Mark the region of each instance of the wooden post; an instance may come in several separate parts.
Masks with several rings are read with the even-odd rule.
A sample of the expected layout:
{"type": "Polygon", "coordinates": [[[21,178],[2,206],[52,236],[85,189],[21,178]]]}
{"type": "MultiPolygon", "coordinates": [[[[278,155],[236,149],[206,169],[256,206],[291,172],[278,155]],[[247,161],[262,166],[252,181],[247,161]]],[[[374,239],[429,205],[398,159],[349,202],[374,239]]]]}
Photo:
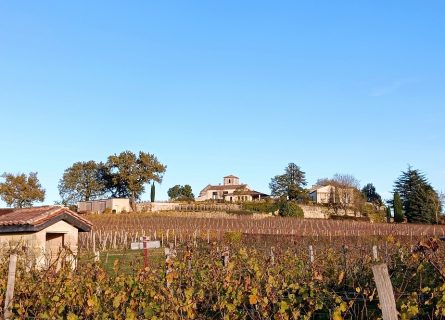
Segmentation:
{"type": "Polygon", "coordinates": [[[313,264],[314,262],[314,255],[313,246],[311,245],[309,245],[309,251],[310,259],[310,263],[313,264]]]}
{"type": "Polygon", "coordinates": [[[97,233],[93,232],[92,239],[92,248],[94,254],[96,251],[96,234],[97,233]]]}
{"type": "Polygon", "coordinates": [[[274,247],[271,247],[270,250],[270,264],[273,266],[275,264],[275,260],[274,247]]]}
{"type": "Polygon", "coordinates": [[[227,247],[226,247],[224,251],[223,251],[221,256],[224,268],[226,268],[228,266],[229,260],[229,251],[227,247]]]}
{"type": "Polygon", "coordinates": [[[380,264],[372,266],[374,278],[379,296],[380,306],[382,310],[382,314],[383,320],[397,320],[397,311],[396,306],[393,289],[390,279],[387,266],[386,264],[380,264]]]}
{"type": "Polygon", "coordinates": [[[100,260],[100,253],[99,251],[95,251],[94,253],[95,257],[94,255],[94,260],[95,262],[99,262],[100,260]]]}
{"type": "Polygon", "coordinates": [[[372,248],[373,252],[373,257],[374,261],[377,261],[378,259],[378,252],[376,244],[375,246],[374,244],[372,248]]]}
{"type": "Polygon", "coordinates": [[[16,270],[17,258],[17,254],[11,254],[10,257],[8,276],[7,282],[7,286],[5,298],[4,313],[4,320],[8,320],[12,317],[12,313],[10,309],[12,303],[14,292],[15,280],[16,270]]]}
{"type": "Polygon", "coordinates": [[[146,236],[143,236],[142,239],[143,245],[144,261],[144,268],[147,268],[148,266],[148,251],[147,242],[148,240],[146,236]]]}

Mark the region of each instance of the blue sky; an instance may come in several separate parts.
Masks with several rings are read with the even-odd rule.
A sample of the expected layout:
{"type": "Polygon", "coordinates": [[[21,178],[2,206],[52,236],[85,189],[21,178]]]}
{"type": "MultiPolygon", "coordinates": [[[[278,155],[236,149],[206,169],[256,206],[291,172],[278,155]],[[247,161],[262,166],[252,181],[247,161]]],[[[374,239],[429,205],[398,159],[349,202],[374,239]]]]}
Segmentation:
{"type": "Polygon", "coordinates": [[[306,173],[309,184],[337,173],[353,174],[363,185],[371,181],[385,198],[389,197],[393,182],[409,164],[423,171],[436,189],[445,191],[445,105],[445,26],[443,1],[220,1],[75,1],[40,1],[34,2],[0,2],[0,172],[36,172],[47,191],[46,204],[59,200],[57,184],[65,169],[77,161],[105,161],[108,155],[127,150],[152,152],[168,167],[162,184],[157,190],[158,199],[167,199],[166,190],[176,184],[190,184],[196,195],[207,183],[220,183],[225,175],[234,174],[259,191],[267,192],[271,177],[282,172],[288,162],[296,162],[306,173]]]}

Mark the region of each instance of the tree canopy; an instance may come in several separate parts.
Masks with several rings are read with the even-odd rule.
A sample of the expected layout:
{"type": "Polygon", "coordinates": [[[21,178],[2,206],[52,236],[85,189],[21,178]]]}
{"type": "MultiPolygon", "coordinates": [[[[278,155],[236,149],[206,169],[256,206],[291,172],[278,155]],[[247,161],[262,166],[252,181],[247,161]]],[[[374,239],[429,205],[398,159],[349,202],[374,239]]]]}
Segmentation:
{"type": "Polygon", "coordinates": [[[404,214],[408,222],[423,223],[438,223],[440,214],[442,210],[442,205],[438,194],[430,184],[423,173],[409,166],[407,170],[403,172],[394,184],[394,192],[399,194],[401,201],[404,214]]]}
{"type": "Polygon", "coordinates": [[[111,192],[112,196],[121,198],[126,197],[130,198],[131,202],[134,204],[136,200],[140,199],[141,194],[145,191],[145,184],[153,181],[160,183],[162,182],[163,175],[166,170],[166,166],[160,163],[154,155],[140,151],[138,156],[130,151],[125,151],[117,155],[110,155],[105,165],[106,173],[104,176],[106,184],[106,188],[111,192]]]}
{"type": "Polygon", "coordinates": [[[170,199],[176,201],[190,201],[194,200],[195,197],[192,191],[192,189],[190,185],[187,184],[183,186],[179,185],[176,185],[170,188],[167,193],[170,199]]]}
{"type": "Polygon", "coordinates": [[[379,207],[384,204],[383,203],[381,196],[376,192],[376,188],[375,187],[372,183],[369,183],[363,187],[361,191],[365,197],[367,202],[374,204],[377,207],[379,207]]]}
{"type": "Polygon", "coordinates": [[[21,207],[31,207],[34,202],[43,202],[45,198],[45,189],[43,189],[37,177],[37,172],[32,172],[28,175],[24,174],[25,173],[15,175],[10,173],[4,173],[0,176],[6,180],[0,184],[0,196],[9,207],[23,208],[21,207]]]}
{"type": "MultiPolygon", "coordinates": [[[[66,204],[72,204],[78,201],[88,201],[106,195],[118,198],[130,198],[130,202],[134,210],[135,204],[145,190],[145,184],[152,182],[162,183],[163,174],[166,170],[166,166],[159,162],[157,158],[152,154],[140,151],[138,155],[130,151],[124,151],[119,154],[110,155],[105,163],[96,163],[95,161],[77,162],[67,169],[59,183],[59,193],[62,198],[62,202],[66,204]]],[[[152,186],[152,194],[154,198],[154,186],[152,186]]]]}
{"type": "Polygon", "coordinates": [[[104,164],[93,161],[89,161],[87,162],[77,162],[65,170],[64,174],[58,185],[59,193],[62,199],[62,203],[66,205],[69,204],[75,204],[79,201],[86,201],[98,198],[104,195],[106,191],[105,188],[105,183],[102,178],[102,172],[104,169],[104,164]]]}
{"type": "Polygon", "coordinates": [[[289,163],[285,170],[284,174],[280,175],[277,175],[271,179],[269,186],[271,190],[271,194],[275,196],[285,197],[289,200],[301,200],[305,198],[305,192],[304,187],[307,183],[305,176],[305,172],[302,171],[299,166],[294,163],[289,163]]]}

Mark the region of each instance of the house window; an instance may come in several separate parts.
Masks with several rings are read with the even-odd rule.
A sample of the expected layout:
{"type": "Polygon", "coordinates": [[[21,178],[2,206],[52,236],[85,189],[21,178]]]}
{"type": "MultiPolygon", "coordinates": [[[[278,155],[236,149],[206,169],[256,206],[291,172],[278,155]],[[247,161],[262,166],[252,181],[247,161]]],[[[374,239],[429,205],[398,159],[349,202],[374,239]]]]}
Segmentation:
{"type": "Polygon", "coordinates": [[[228,181],[229,185],[231,183],[231,179],[229,179],[228,181]]]}

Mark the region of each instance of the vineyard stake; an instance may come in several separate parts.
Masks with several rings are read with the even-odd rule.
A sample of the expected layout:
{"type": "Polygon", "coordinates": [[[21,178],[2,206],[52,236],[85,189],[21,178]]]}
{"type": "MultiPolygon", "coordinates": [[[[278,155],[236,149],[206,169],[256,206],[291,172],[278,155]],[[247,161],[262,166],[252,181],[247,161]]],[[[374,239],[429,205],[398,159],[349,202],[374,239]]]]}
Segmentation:
{"type": "Polygon", "coordinates": [[[310,262],[312,265],[314,262],[314,255],[313,246],[311,245],[309,245],[310,262]]]}
{"type": "Polygon", "coordinates": [[[377,246],[375,245],[374,244],[372,248],[374,261],[377,261],[378,259],[378,255],[377,246]]]}
{"type": "Polygon", "coordinates": [[[147,244],[148,238],[145,236],[143,236],[142,239],[143,246],[144,258],[144,268],[147,268],[148,266],[148,248],[147,244]]]}
{"type": "Polygon", "coordinates": [[[270,250],[270,263],[272,266],[276,263],[275,262],[274,247],[271,247],[270,250]]]}
{"type": "Polygon", "coordinates": [[[16,272],[17,254],[11,254],[10,257],[9,268],[8,273],[7,288],[5,297],[4,314],[5,320],[9,320],[11,318],[12,314],[10,310],[10,305],[12,302],[14,293],[15,279],[16,272]]]}
{"type": "Polygon", "coordinates": [[[397,312],[393,289],[386,264],[373,265],[372,269],[381,307],[383,320],[397,320],[397,312]]]}

